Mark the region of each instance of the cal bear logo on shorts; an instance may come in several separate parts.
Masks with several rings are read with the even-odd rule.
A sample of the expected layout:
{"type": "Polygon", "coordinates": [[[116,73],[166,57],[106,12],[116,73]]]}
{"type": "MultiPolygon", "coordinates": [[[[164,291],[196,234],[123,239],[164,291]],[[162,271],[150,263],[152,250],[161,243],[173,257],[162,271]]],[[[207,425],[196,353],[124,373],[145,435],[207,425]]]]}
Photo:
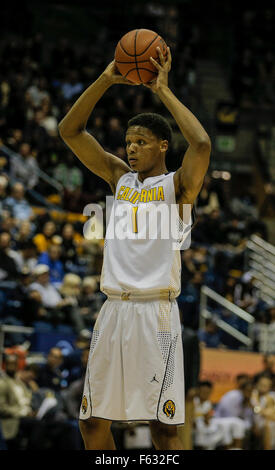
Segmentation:
{"type": "Polygon", "coordinates": [[[88,404],[86,396],[84,394],[81,405],[81,409],[84,415],[87,412],[88,404]]]}
{"type": "Polygon", "coordinates": [[[164,414],[171,419],[173,418],[175,414],[175,410],[176,408],[175,404],[172,400],[168,400],[164,403],[163,410],[164,414]]]}

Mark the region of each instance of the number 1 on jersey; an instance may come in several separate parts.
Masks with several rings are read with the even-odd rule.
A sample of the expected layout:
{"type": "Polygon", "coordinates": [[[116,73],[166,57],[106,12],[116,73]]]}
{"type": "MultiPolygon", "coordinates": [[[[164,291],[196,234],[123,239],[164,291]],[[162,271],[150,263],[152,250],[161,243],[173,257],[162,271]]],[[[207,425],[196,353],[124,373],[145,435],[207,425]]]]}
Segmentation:
{"type": "Polygon", "coordinates": [[[137,218],[137,213],[138,207],[132,207],[132,219],[133,231],[134,233],[138,233],[137,218]]]}

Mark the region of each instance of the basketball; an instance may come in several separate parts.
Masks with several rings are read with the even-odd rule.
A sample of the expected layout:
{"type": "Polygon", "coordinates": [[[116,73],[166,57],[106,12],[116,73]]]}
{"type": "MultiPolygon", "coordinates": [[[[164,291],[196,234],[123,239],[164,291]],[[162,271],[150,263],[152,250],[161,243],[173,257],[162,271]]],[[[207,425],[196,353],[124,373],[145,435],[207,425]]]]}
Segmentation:
{"type": "Polygon", "coordinates": [[[117,68],[122,75],[130,81],[137,84],[150,82],[157,77],[158,72],[150,60],[150,56],[159,62],[157,47],[159,47],[165,59],[167,58],[167,45],[160,35],[153,31],[146,29],[137,29],[129,32],[122,37],[116,46],[115,55],[115,63],[117,68]]]}

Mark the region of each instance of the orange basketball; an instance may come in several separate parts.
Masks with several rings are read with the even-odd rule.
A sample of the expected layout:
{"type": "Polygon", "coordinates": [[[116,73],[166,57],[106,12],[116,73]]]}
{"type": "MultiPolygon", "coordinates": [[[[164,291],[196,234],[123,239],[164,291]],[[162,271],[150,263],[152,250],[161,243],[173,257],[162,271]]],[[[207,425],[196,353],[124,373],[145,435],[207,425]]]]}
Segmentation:
{"type": "Polygon", "coordinates": [[[159,46],[166,60],[167,56],[167,46],[164,40],[156,32],[146,29],[137,29],[127,33],[121,38],[116,47],[115,54],[115,64],[120,73],[130,81],[134,83],[147,83],[153,80],[157,76],[158,72],[150,60],[150,56],[159,62],[159,56],[156,48],[159,46]]]}

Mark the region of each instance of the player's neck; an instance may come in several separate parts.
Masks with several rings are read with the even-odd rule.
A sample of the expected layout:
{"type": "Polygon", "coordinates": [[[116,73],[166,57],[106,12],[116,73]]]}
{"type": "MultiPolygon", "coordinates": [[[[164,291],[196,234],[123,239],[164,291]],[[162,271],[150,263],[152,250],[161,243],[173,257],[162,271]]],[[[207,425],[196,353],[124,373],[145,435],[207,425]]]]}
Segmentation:
{"type": "Polygon", "coordinates": [[[143,182],[146,178],[158,176],[163,174],[168,173],[168,171],[165,165],[162,166],[157,168],[153,168],[152,170],[145,172],[138,172],[138,177],[139,181],[143,182]]]}

